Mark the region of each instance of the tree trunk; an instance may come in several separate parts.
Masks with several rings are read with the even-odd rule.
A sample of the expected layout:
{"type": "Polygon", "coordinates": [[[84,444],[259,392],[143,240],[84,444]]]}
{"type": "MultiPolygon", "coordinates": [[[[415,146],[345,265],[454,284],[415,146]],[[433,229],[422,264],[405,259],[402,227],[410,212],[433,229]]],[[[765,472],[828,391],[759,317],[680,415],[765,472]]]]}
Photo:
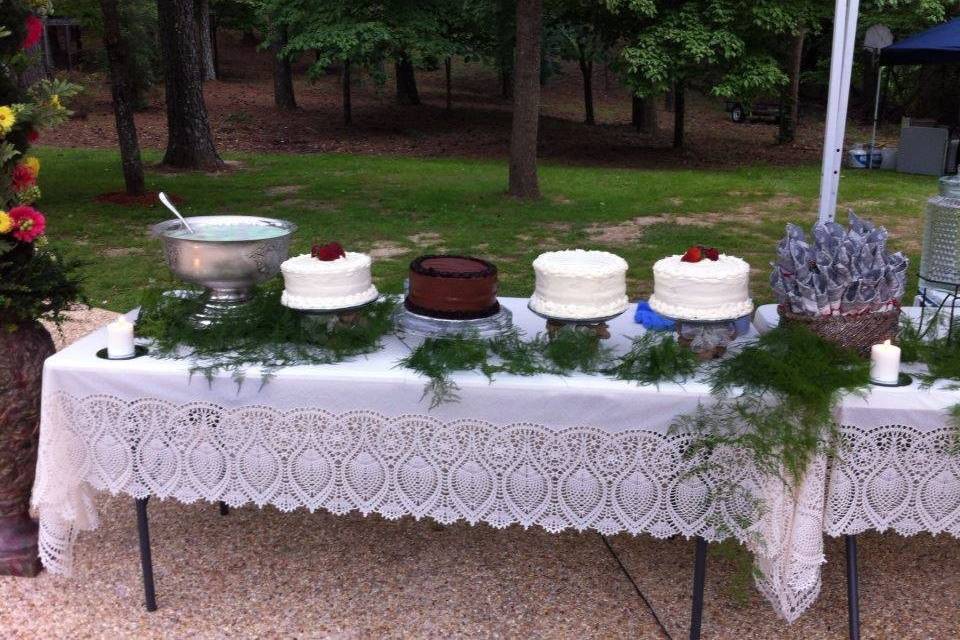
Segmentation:
{"type": "Polygon", "coordinates": [[[801,30],[798,34],[794,35],[791,42],[788,69],[789,84],[782,103],[780,124],[778,136],[778,142],[782,144],[791,143],[795,139],[799,108],[799,96],[802,56],[805,36],[805,31],[801,30]]]}
{"type": "Polygon", "coordinates": [[[496,64],[500,82],[502,99],[510,99],[513,95],[513,61],[515,53],[514,39],[515,33],[515,26],[513,18],[515,13],[514,0],[498,0],[496,8],[496,32],[497,36],[496,53],[496,64]]]}
{"type": "Polygon", "coordinates": [[[274,101],[278,109],[293,110],[297,108],[292,77],[291,66],[289,59],[281,53],[287,42],[287,27],[284,25],[274,26],[270,46],[273,59],[274,101]]]}
{"type": "Polygon", "coordinates": [[[452,64],[451,57],[447,56],[445,60],[445,74],[446,96],[446,109],[448,112],[452,110],[452,81],[451,77],[452,73],[452,64]]]}
{"type": "Polygon", "coordinates": [[[516,0],[516,45],[515,49],[512,127],[510,146],[509,194],[515,197],[530,199],[540,198],[537,170],[537,154],[540,96],[539,79],[541,51],[540,40],[542,16],[542,0],[516,0]]]}
{"type": "Polygon", "coordinates": [[[221,70],[219,49],[218,40],[218,21],[215,13],[211,11],[210,20],[210,38],[212,46],[213,66],[215,77],[220,78],[221,76],[221,70]]]}
{"type": "Polygon", "coordinates": [[[593,61],[585,59],[582,50],[579,59],[579,64],[583,79],[583,90],[585,117],[585,123],[589,125],[595,125],[594,105],[592,81],[593,71],[593,61]]]}
{"type": "Polygon", "coordinates": [[[685,130],[684,132],[685,118],[685,87],[682,80],[675,81],[673,101],[674,109],[674,125],[673,148],[682,148],[684,144],[685,130]]]}
{"type": "Polygon", "coordinates": [[[210,16],[210,0],[196,0],[195,10],[198,34],[199,52],[203,80],[216,80],[216,68],[210,16]]]}
{"type": "Polygon", "coordinates": [[[631,124],[640,132],[650,134],[656,133],[657,129],[657,101],[655,97],[645,98],[637,96],[632,96],[632,103],[631,124]]]}
{"type": "Polygon", "coordinates": [[[219,169],[224,165],[215,148],[204,101],[194,17],[194,0],[157,0],[158,10],[158,28],[164,64],[168,141],[163,164],[171,167],[187,169],[219,169]]]}
{"type": "Polygon", "coordinates": [[[352,125],[352,119],[351,86],[351,61],[348,59],[344,59],[342,69],[342,100],[344,123],[346,125],[352,125]]]}
{"type": "MultiPolygon", "coordinates": [[[[42,372],[44,360],[55,351],[50,335],[39,323],[21,323],[15,331],[0,330],[0,402],[3,408],[0,412],[0,575],[37,576],[41,567],[38,555],[37,525],[29,516],[29,504],[35,473],[38,447],[42,372]]],[[[7,323],[1,316],[0,321],[5,327],[7,323]]]]}
{"type": "Polygon", "coordinates": [[[396,93],[397,102],[402,105],[420,105],[421,103],[417,87],[414,67],[409,57],[406,53],[402,53],[395,61],[396,93]]]}
{"type": "Polygon", "coordinates": [[[133,112],[135,100],[128,82],[131,71],[128,43],[122,38],[118,5],[118,0],[99,0],[103,19],[103,37],[108,63],[111,84],[112,98],[126,192],[130,196],[142,195],[146,189],[137,132],[133,112]]]}

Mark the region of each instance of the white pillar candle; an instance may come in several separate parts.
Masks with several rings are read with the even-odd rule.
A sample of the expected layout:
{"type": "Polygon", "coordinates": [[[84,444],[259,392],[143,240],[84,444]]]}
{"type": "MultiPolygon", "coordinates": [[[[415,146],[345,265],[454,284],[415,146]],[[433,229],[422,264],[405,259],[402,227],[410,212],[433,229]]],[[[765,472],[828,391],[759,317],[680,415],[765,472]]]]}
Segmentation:
{"type": "Polygon", "coordinates": [[[113,322],[107,325],[107,354],[108,358],[121,358],[133,355],[135,350],[134,341],[134,325],[121,315],[113,322]]]}
{"type": "Polygon", "coordinates": [[[896,384],[899,379],[899,373],[901,350],[898,346],[892,345],[890,340],[886,340],[884,343],[871,346],[871,360],[870,377],[872,381],[885,384],[896,384]]]}

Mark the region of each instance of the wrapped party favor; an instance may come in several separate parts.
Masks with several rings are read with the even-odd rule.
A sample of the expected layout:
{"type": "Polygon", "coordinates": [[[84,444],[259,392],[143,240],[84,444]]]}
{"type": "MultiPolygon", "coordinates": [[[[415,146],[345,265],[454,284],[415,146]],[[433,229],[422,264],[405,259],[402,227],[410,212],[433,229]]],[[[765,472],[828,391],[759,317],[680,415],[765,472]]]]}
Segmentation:
{"type": "Polygon", "coordinates": [[[778,301],[781,316],[790,322],[801,322],[825,338],[865,353],[871,345],[896,337],[900,301],[905,292],[908,260],[901,252],[889,253],[886,247],[888,233],[886,229],[859,218],[850,210],[847,228],[835,222],[818,223],[813,227],[811,239],[800,227],[788,223],[785,236],[777,245],[777,258],[772,264],[770,283],[778,301]]]}
{"type": "Polygon", "coordinates": [[[785,237],[778,243],[777,260],[772,264],[771,285],[780,304],[794,314],[814,316],[853,315],[889,310],[897,306],[905,291],[907,259],[901,252],[890,253],[886,250],[887,230],[859,218],[850,210],[848,228],[834,222],[815,224],[812,245],[805,232],[796,225],[788,224],[785,237]]]}

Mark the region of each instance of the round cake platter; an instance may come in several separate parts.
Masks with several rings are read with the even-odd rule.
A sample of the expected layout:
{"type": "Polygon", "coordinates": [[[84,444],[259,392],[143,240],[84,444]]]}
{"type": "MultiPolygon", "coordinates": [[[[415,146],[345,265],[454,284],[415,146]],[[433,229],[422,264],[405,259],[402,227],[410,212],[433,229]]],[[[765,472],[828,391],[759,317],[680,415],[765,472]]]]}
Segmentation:
{"type": "Polygon", "coordinates": [[[474,335],[481,338],[488,338],[495,337],[512,328],[512,312],[502,304],[496,313],[490,316],[474,319],[448,319],[438,318],[417,314],[407,309],[405,305],[401,303],[398,307],[396,314],[397,328],[404,333],[426,338],[448,337],[465,334],[474,335]]]}
{"type": "Polygon", "coordinates": [[[315,326],[324,325],[328,330],[339,324],[353,325],[357,323],[360,311],[377,302],[381,297],[379,293],[369,300],[359,304],[336,308],[310,309],[285,306],[303,316],[304,320],[315,326]]]}
{"type": "Polygon", "coordinates": [[[301,314],[311,316],[323,316],[347,314],[358,311],[367,307],[378,301],[382,296],[378,295],[365,302],[345,307],[316,309],[318,308],[311,309],[292,307],[283,305],[301,314]]]}
{"type": "Polygon", "coordinates": [[[611,337],[607,323],[625,313],[630,307],[629,302],[624,309],[618,313],[594,318],[568,318],[546,314],[533,308],[532,303],[528,301],[527,307],[534,314],[546,320],[546,327],[548,335],[552,338],[565,326],[572,326],[577,329],[592,332],[602,339],[607,339],[611,337]]]}
{"type": "Polygon", "coordinates": [[[553,315],[549,315],[534,309],[528,300],[527,308],[534,314],[546,320],[564,324],[581,325],[595,325],[608,322],[620,316],[630,308],[630,303],[621,311],[617,313],[600,317],[592,318],[567,318],[553,315]]]}

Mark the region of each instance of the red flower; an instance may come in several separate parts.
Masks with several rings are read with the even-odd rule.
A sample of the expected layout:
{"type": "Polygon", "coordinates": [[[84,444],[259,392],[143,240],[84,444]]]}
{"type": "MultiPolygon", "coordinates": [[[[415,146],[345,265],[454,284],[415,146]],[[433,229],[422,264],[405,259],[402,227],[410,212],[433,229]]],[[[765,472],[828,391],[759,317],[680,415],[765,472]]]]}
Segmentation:
{"type": "Polygon", "coordinates": [[[27,139],[30,144],[34,144],[38,141],[40,136],[38,131],[34,128],[30,128],[26,134],[27,139]]]}
{"type": "Polygon", "coordinates": [[[332,261],[346,256],[344,249],[338,242],[332,242],[325,245],[314,244],[311,249],[311,256],[322,261],[332,261]]]}
{"type": "Polygon", "coordinates": [[[27,165],[22,163],[15,166],[11,175],[11,184],[15,192],[22,191],[36,184],[37,177],[33,170],[27,165]]]}
{"type": "Polygon", "coordinates": [[[31,15],[27,17],[25,25],[26,30],[26,34],[22,43],[22,49],[29,49],[35,46],[41,39],[43,31],[43,22],[36,16],[31,14],[31,15]]]}
{"type": "Polygon", "coordinates": [[[18,240],[25,243],[30,243],[43,234],[45,230],[45,218],[40,212],[29,206],[22,205],[11,209],[8,213],[13,223],[12,235],[18,240]]]}

